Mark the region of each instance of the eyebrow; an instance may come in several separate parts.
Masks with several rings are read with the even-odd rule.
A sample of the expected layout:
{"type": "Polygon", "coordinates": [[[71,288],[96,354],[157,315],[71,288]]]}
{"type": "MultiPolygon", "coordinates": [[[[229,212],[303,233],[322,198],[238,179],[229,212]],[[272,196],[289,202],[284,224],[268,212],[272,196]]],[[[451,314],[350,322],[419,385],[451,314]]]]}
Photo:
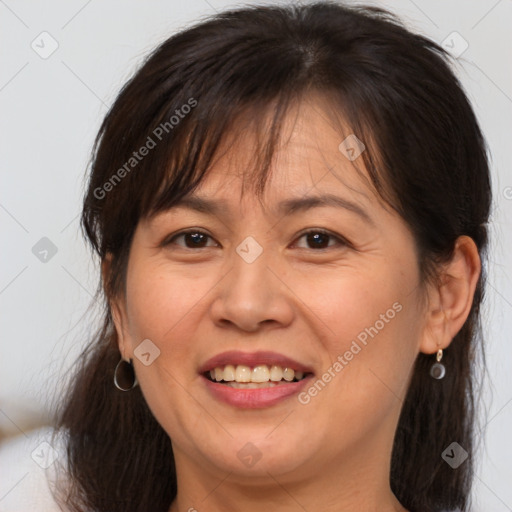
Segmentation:
{"type": "MultiPolygon", "coordinates": [[[[332,194],[324,194],[322,195],[317,195],[283,200],[277,204],[277,212],[281,215],[289,215],[294,213],[307,211],[314,208],[325,207],[333,207],[345,209],[356,214],[369,224],[375,227],[375,222],[367,212],[359,205],[351,201],[332,194]]],[[[193,210],[210,215],[221,216],[230,209],[225,200],[209,199],[194,195],[184,196],[170,208],[184,208],[193,210]]]]}

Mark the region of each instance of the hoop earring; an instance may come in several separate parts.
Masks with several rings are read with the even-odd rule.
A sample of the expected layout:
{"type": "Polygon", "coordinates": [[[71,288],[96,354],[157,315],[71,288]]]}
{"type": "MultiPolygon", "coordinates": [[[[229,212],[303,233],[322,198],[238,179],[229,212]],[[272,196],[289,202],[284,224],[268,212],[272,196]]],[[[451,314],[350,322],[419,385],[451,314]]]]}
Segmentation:
{"type": "Polygon", "coordinates": [[[117,364],[114,373],[114,383],[115,387],[121,391],[129,391],[136,387],[138,383],[133,366],[132,359],[128,362],[121,358],[117,364]]]}
{"type": "Polygon", "coordinates": [[[434,378],[438,380],[443,378],[445,376],[446,370],[445,366],[441,363],[441,360],[443,356],[443,350],[439,349],[436,356],[436,363],[433,364],[430,370],[430,375],[434,378]]]}

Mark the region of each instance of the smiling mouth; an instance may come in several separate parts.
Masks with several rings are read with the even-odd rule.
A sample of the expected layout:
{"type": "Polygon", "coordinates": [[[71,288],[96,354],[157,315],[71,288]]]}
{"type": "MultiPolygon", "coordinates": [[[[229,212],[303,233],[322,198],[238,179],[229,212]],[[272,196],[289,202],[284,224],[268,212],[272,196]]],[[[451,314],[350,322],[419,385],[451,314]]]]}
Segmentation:
{"type": "Polygon", "coordinates": [[[313,373],[296,370],[290,368],[277,365],[259,365],[253,366],[228,364],[224,366],[219,366],[203,373],[204,377],[213,382],[240,389],[252,389],[270,387],[301,381],[313,373]]]}

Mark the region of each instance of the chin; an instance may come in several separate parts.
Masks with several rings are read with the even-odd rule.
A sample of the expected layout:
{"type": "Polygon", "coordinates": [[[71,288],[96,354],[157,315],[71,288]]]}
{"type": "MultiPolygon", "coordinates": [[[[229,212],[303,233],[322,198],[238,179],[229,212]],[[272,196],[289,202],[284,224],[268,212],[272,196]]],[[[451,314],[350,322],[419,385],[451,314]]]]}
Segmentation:
{"type": "Polygon", "coordinates": [[[263,480],[268,480],[270,474],[275,477],[288,474],[304,468],[310,457],[304,449],[304,440],[289,434],[284,430],[281,436],[274,435],[272,439],[268,437],[268,429],[263,435],[260,430],[257,435],[253,430],[249,436],[240,435],[218,444],[221,448],[212,453],[210,444],[205,448],[209,451],[204,456],[210,460],[212,465],[225,472],[229,472],[244,477],[249,476],[254,479],[259,477],[263,480]]]}

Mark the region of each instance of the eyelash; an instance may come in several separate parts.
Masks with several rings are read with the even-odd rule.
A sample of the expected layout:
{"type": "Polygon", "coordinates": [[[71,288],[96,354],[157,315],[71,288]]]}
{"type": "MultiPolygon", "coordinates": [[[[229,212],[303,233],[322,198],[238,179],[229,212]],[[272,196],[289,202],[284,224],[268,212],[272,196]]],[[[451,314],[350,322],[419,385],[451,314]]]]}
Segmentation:
{"type": "MultiPolygon", "coordinates": [[[[321,229],[310,229],[299,233],[297,240],[298,240],[309,234],[319,234],[327,236],[337,241],[338,245],[346,247],[350,246],[350,243],[345,239],[328,231],[321,229]]],[[[167,246],[172,244],[178,238],[184,236],[188,234],[197,234],[204,235],[209,238],[214,239],[209,234],[199,229],[189,229],[173,235],[168,240],[164,241],[162,245],[167,246]]],[[[328,246],[328,247],[317,249],[312,248],[310,249],[316,252],[322,252],[328,249],[332,249],[334,246],[328,246]]],[[[185,249],[194,251],[196,249],[192,247],[186,247],[180,246],[185,249]]],[[[198,247],[198,249],[204,249],[209,247],[198,247]]]]}

